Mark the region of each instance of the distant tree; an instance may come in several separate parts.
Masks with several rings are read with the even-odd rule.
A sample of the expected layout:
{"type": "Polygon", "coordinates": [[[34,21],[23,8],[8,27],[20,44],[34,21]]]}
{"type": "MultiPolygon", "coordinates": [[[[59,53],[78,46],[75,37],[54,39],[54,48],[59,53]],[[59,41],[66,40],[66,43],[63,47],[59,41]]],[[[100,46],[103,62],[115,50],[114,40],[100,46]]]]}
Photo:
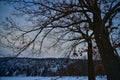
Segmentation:
{"type": "MultiPolygon", "coordinates": [[[[46,37],[52,33],[57,36],[58,36],[55,43],[56,44],[59,42],[64,43],[64,42],[60,40],[66,40],[65,42],[67,42],[72,41],[72,46],[69,51],[71,52],[73,49],[74,45],[77,45],[85,41],[82,41],[83,37],[82,35],[87,31],[86,27],[85,29],[86,25],[89,31],[90,30],[89,34],[93,32],[94,37],[101,56],[103,63],[107,73],[107,76],[108,80],[119,80],[120,78],[120,61],[119,57],[115,54],[113,47],[111,43],[111,40],[109,36],[109,29],[110,31],[113,27],[113,25],[117,26],[118,27],[120,25],[115,25],[115,20],[119,20],[120,2],[120,1],[116,0],[102,0],[104,1],[98,0],[69,0],[71,1],[65,0],[56,0],[53,2],[54,1],[42,0],[40,1],[34,0],[31,1],[23,0],[19,2],[15,8],[17,11],[18,9],[18,13],[14,13],[17,15],[19,14],[20,15],[26,14],[30,16],[29,20],[33,22],[35,24],[34,25],[31,30],[29,27],[29,30],[23,30],[26,28],[21,28],[17,27],[17,28],[14,26],[18,26],[12,21],[8,19],[9,23],[13,25],[12,28],[17,30],[22,31],[22,35],[20,35],[19,38],[22,36],[22,43],[20,44],[24,43],[20,49],[19,53],[15,56],[18,56],[21,52],[25,50],[32,45],[34,49],[34,43],[38,38],[41,33],[43,33],[44,34],[42,39],[40,41],[40,49],[41,51],[42,44],[46,37]],[[36,32],[35,36],[24,42],[25,36],[26,35],[31,33],[35,32],[36,32]],[[54,33],[59,33],[59,37],[57,34],[54,33]]],[[[19,1],[15,1],[13,0],[13,2],[17,2],[19,1]]],[[[119,23],[120,22],[116,23],[119,24],[119,23]]],[[[91,52],[91,47],[90,50],[91,52]]]]}

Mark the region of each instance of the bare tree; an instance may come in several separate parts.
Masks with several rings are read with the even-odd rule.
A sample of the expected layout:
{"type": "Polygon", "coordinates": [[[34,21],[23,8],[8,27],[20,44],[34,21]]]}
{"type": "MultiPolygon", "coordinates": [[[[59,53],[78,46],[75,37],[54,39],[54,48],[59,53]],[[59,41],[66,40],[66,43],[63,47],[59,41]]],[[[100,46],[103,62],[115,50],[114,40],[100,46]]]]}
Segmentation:
{"type": "Polygon", "coordinates": [[[116,1],[110,0],[102,0],[104,1],[98,0],[69,0],[71,1],[64,0],[52,1],[44,0],[39,1],[35,0],[30,1],[25,0],[19,1],[12,1],[15,2],[19,2],[19,5],[16,6],[15,9],[18,10],[18,14],[16,12],[16,15],[20,14],[22,15],[25,14],[32,16],[29,18],[32,22],[36,21],[34,19],[37,21],[34,26],[31,30],[24,30],[17,27],[18,29],[19,30],[23,32],[22,36],[23,36],[32,32],[36,32],[36,35],[27,43],[21,49],[18,55],[23,51],[27,49],[30,45],[34,43],[41,33],[45,31],[45,33],[43,37],[40,42],[40,49],[41,49],[43,42],[47,35],[49,35],[52,31],[56,31],[56,29],[60,30],[64,31],[63,32],[56,43],[56,44],[62,39],[66,40],[67,41],[72,41],[73,45],[81,43],[81,35],[83,39],[83,36],[85,32],[87,32],[86,26],[85,26],[86,24],[90,32],[93,32],[101,57],[105,68],[107,73],[107,76],[108,80],[119,80],[120,78],[120,61],[119,57],[115,54],[113,47],[111,44],[109,34],[109,30],[114,25],[114,21],[112,20],[116,19],[117,16],[119,16],[120,6],[120,2],[117,0],[116,1]],[[71,35],[74,34],[74,36],[71,35]]]}

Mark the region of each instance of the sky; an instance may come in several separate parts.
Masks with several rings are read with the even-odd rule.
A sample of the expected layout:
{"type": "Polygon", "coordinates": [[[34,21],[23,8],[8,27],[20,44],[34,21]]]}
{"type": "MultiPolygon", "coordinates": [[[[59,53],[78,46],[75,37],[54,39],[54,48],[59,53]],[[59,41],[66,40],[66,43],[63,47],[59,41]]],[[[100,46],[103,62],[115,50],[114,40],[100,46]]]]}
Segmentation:
{"type": "MultiPolygon", "coordinates": [[[[1,11],[0,16],[0,23],[1,23],[6,20],[4,19],[7,17],[13,17],[18,24],[23,27],[27,25],[28,24],[32,25],[32,23],[29,23],[25,21],[25,17],[27,16],[19,16],[15,17],[11,15],[14,11],[13,5],[11,4],[7,4],[3,1],[0,1],[0,13],[1,11]]],[[[30,51],[25,51],[21,53],[19,57],[26,57],[37,58],[41,58],[54,57],[55,58],[64,57],[64,54],[61,49],[61,52],[59,49],[59,53],[57,50],[53,49],[52,49],[50,50],[48,51],[50,52],[45,51],[39,54],[30,54],[29,55],[30,51]]],[[[9,49],[8,48],[0,47],[0,57],[6,57],[13,56],[15,54],[17,53],[15,53],[9,49]]],[[[0,26],[0,30],[1,32],[3,27],[1,24],[0,26]]],[[[85,59],[86,54],[81,57],[81,56],[78,57],[83,58],[84,57],[85,59]]],[[[50,44],[49,43],[48,41],[50,40],[46,41],[46,45],[50,44]]]]}
{"type": "MultiPolygon", "coordinates": [[[[30,52],[29,51],[25,51],[22,53],[21,54],[19,57],[28,57],[37,58],[35,57],[40,58],[53,57],[58,58],[59,57],[63,57],[64,55],[63,51],[61,50],[63,49],[59,50],[52,49],[50,50],[48,51],[50,52],[45,51],[40,54],[30,54],[30,52]]],[[[5,17],[10,17],[8,16],[13,17],[11,14],[14,12],[14,9],[12,4],[7,4],[2,1],[0,1],[0,13],[1,11],[0,16],[0,23],[3,23],[1,22],[5,20],[5,17]]],[[[27,16],[18,16],[13,18],[15,19],[15,20],[19,25],[24,27],[24,26],[28,25],[32,25],[32,23],[29,23],[25,21],[25,17],[27,16]]],[[[6,48],[0,47],[0,56],[3,56],[1,57],[6,56],[4,57],[10,56],[14,56],[12,55],[17,54],[15,53],[10,50],[6,48]]],[[[85,58],[86,57],[86,53],[85,52],[83,56],[78,56],[81,58],[85,58]]],[[[49,43],[49,41],[50,40],[46,41],[46,45],[50,44],[49,43]]],[[[2,31],[2,27],[0,24],[0,31],[2,31]]]]}
{"type": "MultiPolygon", "coordinates": [[[[23,57],[38,58],[52,58],[50,57],[54,58],[57,58],[64,57],[65,54],[64,54],[62,50],[55,49],[57,50],[53,49],[50,49],[49,52],[47,52],[45,51],[39,54],[30,54],[30,51],[25,51],[20,54],[19,57],[23,57]]],[[[1,11],[0,16],[0,23],[1,23],[6,20],[4,19],[7,17],[14,17],[11,15],[14,10],[13,5],[11,4],[6,4],[5,2],[1,1],[0,2],[0,13],[1,11]]],[[[9,57],[10,55],[10,57],[16,54],[16,53],[9,49],[8,48],[0,47],[0,57],[9,57]]],[[[23,16],[20,16],[13,18],[17,20],[14,20],[19,24],[25,26],[26,25],[29,23],[26,24],[26,22],[24,18],[26,17],[23,16]]],[[[79,56],[79,58],[83,58],[84,57],[85,59],[86,55],[86,52],[85,55],[81,56],[79,56]]],[[[1,24],[0,26],[0,30],[1,32],[3,27],[1,24]]],[[[49,44],[49,40],[45,42],[47,43],[45,44],[49,44]]],[[[31,24],[30,22],[29,24],[31,24]]]]}
{"type": "MultiPolygon", "coordinates": [[[[12,9],[11,5],[9,5],[1,1],[0,2],[0,23],[1,25],[2,21],[4,21],[6,16],[10,16],[10,14],[12,10],[12,9]]],[[[8,50],[4,48],[0,47],[0,56],[8,56],[6,55],[9,54],[10,54],[12,53],[8,50]],[[8,54],[5,54],[3,53],[7,53],[8,54]]],[[[0,24],[0,32],[2,27],[0,24]]]]}
{"type": "Polygon", "coordinates": [[[12,10],[12,5],[6,4],[5,2],[1,1],[0,2],[0,21],[3,21],[4,20],[6,16],[10,16],[10,14],[12,10]]]}

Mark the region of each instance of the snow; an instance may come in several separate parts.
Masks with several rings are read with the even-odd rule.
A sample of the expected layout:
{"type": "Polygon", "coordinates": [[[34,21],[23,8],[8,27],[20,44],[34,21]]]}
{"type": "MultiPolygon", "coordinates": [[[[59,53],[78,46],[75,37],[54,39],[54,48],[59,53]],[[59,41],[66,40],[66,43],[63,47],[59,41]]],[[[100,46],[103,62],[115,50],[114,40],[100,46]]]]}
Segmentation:
{"type": "MultiPolygon", "coordinates": [[[[55,77],[0,77],[0,80],[88,80],[88,77],[84,76],[80,77],[81,76],[72,77],[68,76],[64,76],[60,77],[61,76],[57,76],[55,77]]],[[[98,76],[97,75],[96,80],[107,80],[106,77],[107,76],[98,76]]]]}

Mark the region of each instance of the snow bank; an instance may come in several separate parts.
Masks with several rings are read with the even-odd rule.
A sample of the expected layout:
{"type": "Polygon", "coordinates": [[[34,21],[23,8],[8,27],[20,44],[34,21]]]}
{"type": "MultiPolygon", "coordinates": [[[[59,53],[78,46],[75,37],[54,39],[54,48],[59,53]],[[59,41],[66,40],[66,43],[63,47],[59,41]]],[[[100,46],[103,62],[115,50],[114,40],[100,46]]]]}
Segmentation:
{"type": "MultiPolygon", "coordinates": [[[[0,77],[0,80],[88,80],[88,77],[84,76],[85,77],[62,77],[56,76],[58,77],[0,77]]],[[[97,75],[96,80],[107,80],[106,77],[107,76],[98,76],[97,75]]]]}

